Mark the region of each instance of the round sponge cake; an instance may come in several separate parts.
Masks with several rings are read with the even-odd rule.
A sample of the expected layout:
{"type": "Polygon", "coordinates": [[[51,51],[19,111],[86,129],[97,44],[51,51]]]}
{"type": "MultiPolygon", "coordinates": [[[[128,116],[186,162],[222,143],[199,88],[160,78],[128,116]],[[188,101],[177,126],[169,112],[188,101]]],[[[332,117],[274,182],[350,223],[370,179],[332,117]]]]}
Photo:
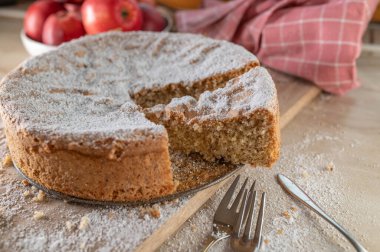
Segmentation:
{"type": "MultiPolygon", "coordinates": [[[[122,201],[144,200],[169,194],[175,191],[168,148],[170,140],[166,129],[160,122],[147,119],[145,110],[158,104],[166,104],[176,97],[190,96],[197,100],[205,91],[215,92],[219,89],[227,88],[226,84],[233,79],[250,71],[259,65],[256,57],[241,47],[228,42],[214,40],[197,35],[142,32],[111,32],[93,36],[88,36],[66,44],[54,51],[29,59],[2,80],[0,88],[0,110],[11,155],[14,162],[28,177],[50,189],[73,196],[88,199],[122,201]]],[[[272,126],[275,142],[272,149],[278,151],[277,108],[264,108],[268,104],[277,104],[276,94],[265,97],[271,102],[259,107],[273,117],[266,127],[272,126]]],[[[269,88],[273,89],[274,85],[269,76],[269,88]]],[[[217,159],[223,156],[218,152],[217,159]]],[[[233,162],[240,162],[237,157],[233,162]]]]}

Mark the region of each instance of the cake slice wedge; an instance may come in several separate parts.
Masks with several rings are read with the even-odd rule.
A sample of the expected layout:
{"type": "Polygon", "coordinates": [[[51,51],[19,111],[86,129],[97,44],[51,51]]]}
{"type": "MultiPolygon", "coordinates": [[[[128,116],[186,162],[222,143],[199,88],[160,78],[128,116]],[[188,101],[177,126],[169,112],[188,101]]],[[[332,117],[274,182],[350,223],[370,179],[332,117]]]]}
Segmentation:
{"type": "Polygon", "coordinates": [[[227,82],[225,87],[203,93],[198,100],[190,96],[175,98],[167,105],[160,104],[144,110],[148,120],[164,125],[169,135],[169,141],[171,148],[189,153],[195,152],[200,154],[207,160],[223,159],[234,164],[247,164],[270,167],[277,159],[279,155],[279,113],[276,89],[272,79],[266,69],[262,67],[256,67],[242,75],[227,82]]]}

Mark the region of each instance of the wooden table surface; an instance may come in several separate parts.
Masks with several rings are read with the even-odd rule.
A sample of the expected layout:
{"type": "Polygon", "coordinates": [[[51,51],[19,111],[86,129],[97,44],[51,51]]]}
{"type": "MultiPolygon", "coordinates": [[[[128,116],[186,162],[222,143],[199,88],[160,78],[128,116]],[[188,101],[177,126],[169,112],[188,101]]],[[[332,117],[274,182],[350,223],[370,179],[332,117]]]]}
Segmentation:
{"type": "MultiPolygon", "coordinates": [[[[369,251],[380,251],[380,147],[380,70],[380,57],[367,55],[361,57],[358,61],[359,77],[363,86],[341,97],[322,95],[292,121],[282,133],[284,145],[297,141],[305,141],[302,137],[302,129],[312,131],[336,133],[337,127],[339,132],[343,132],[344,136],[338,142],[332,141],[319,146],[317,142],[315,148],[325,152],[336,151],[338,143],[341,148],[347,148],[357,140],[360,144],[345,156],[338,159],[335,164],[344,170],[342,176],[346,184],[351,185],[345,188],[344,197],[338,200],[340,205],[348,207],[357,225],[354,233],[364,237],[363,242],[369,251]],[[332,125],[337,126],[332,131],[332,125]]],[[[15,19],[0,18],[0,78],[28,56],[19,41],[20,21],[15,19]]],[[[187,228],[185,224],[184,230],[170,239],[168,243],[163,246],[164,251],[172,246],[179,244],[187,228]]],[[[198,213],[189,222],[196,221],[196,218],[200,218],[198,213]]]]}

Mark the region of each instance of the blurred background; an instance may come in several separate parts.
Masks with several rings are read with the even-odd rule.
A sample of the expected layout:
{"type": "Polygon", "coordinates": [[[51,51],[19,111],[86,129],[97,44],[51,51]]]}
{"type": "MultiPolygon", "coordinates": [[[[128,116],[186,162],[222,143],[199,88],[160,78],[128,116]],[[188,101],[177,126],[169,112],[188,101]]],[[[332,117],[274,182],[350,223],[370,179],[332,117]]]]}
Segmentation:
{"type": "MultiPolygon", "coordinates": [[[[258,56],[263,65],[310,81],[326,92],[341,95],[360,85],[356,77],[356,61],[361,54],[380,55],[380,9],[376,0],[362,1],[350,1],[314,0],[310,1],[280,0],[236,0],[232,1],[212,0],[60,0],[42,0],[36,1],[18,0],[0,0],[0,34],[2,42],[1,53],[12,57],[6,57],[19,63],[25,56],[25,51],[32,56],[54,49],[62,43],[84,36],[114,30],[120,30],[126,32],[138,30],[161,32],[185,32],[202,34],[217,39],[224,39],[241,45],[258,56]]],[[[13,64],[0,62],[0,70],[4,75],[9,69],[5,67],[13,64]]]]}

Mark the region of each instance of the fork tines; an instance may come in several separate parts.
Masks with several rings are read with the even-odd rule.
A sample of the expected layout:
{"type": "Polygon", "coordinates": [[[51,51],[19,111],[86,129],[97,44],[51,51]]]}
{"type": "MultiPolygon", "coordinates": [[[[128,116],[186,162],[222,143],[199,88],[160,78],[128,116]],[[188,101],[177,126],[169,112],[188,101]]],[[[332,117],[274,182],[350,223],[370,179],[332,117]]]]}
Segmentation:
{"type": "Polygon", "coordinates": [[[254,236],[252,239],[252,230],[254,210],[254,204],[257,192],[254,189],[256,181],[254,181],[249,190],[246,188],[248,183],[248,178],[244,181],[237,194],[233,200],[233,196],[236,190],[237,191],[240,175],[238,175],[230,186],[225,195],[219,204],[214,215],[213,224],[213,231],[212,236],[215,237],[207,246],[204,251],[208,251],[217,241],[229,237],[232,233],[231,246],[237,251],[252,251],[260,246],[261,242],[261,235],[264,212],[265,200],[265,192],[263,194],[254,236]],[[242,239],[240,239],[240,231],[243,227],[245,226],[244,234],[242,239]]]}
{"type": "Polygon", "coordinates": [[[250,190],[244,189],[243,197],[240,211],[233,227],[232,237],[231,242],[232,247],[238,251],[252,251],[260,248],[262,240],[262,230],[264,215],[264,211],[266,200],[266,194],[264,191],[262,194],[260,206],[254,235],[252,235],[252,228],[254,220],[254,214],[255,202],[257,193],[254,189],[254,183],[250,190]],[[242,233],[244,227],[244,231],[242,235],[242,233]]]}
{"type": "MultiPolygon", "coordinates": [[[[238,186],[239,178],[240,180],[240,175],[238,175],[235,179],[231,185],[223,198],[220,203],[215,213],[215,217],[223,217],[224,219],[229,218],[234,218],[230,220],[231,225],[232,227],[235,222],[239,211],[239,205],[241,210],[243,205],[244,206],[247,202],[243,199],[245,198],[244,194],[248,182],[248,178],[246,178],[244,182],[232,203],[232,205],[231,202],[235,191],[238,186]],[[229,207],[230,204],[231,206],[229,207]]],[[[250,192],[254,190],[255,185],[256,181],[254,181],[249,191],[250,192]]],[[[243,216],[246,217],[248,213],[247,213],[243,216]]],[[[219,218],[214,217],[215,220],[219,218]]]]}

